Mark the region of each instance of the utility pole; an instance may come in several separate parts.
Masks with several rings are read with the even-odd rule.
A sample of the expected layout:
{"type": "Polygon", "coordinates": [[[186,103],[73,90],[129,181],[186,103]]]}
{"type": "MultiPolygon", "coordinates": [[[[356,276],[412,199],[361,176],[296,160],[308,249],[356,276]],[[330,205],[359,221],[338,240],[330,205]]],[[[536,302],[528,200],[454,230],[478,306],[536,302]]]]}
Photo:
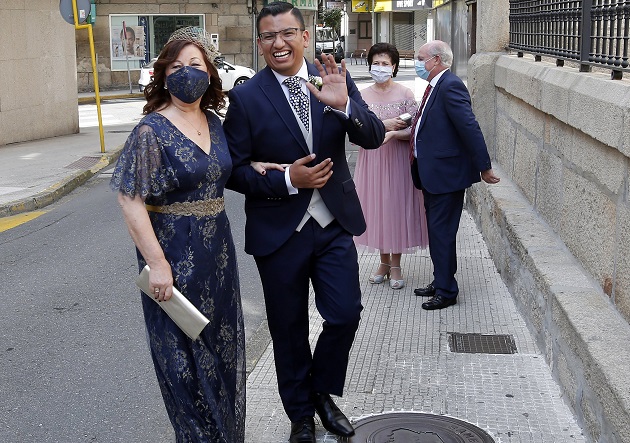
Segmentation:
{"type": "Polygon", "coordinates": [[[371,0],[371,12],[372,32],[372,45],[376,44],[377,42],[376,30],[377,30],[376,22],[375,17],[375,8],[376,0],[371,0]]]}

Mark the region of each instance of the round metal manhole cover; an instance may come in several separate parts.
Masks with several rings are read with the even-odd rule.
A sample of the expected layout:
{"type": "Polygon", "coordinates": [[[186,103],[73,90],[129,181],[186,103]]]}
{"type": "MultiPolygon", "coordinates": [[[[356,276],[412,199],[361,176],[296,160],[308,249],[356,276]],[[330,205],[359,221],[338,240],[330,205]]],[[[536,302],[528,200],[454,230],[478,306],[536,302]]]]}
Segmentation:
{"type": "Polygon", "coordinates": [[[349,443],[494,443],[493,439],[483,430],[469,423],[450,417],[420,413],[390,413],[368,417],[355,422],[355,435],[345,441],[349,443]]]}

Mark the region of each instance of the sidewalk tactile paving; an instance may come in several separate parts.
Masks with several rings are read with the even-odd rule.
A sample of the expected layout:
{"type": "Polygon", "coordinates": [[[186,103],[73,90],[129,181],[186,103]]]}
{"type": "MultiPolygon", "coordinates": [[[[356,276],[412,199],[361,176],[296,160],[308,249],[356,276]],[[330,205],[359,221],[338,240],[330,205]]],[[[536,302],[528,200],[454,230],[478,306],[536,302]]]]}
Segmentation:
{"type": "MultiPolygon", "coordinates": [[[[430,283],[433,274],[428,249],[404,255],[401,264],[407,287],[400,290],[391,289],[388,282],[374,286],[367,281],[380,262],[379,254],[360,252],[359,256],[364,308],[362,319],[351,353],[344,396],[336,402],[352,421],[376,414],[405,411],[444,415],[471,423],[489,433],[497,443],[562,443],[587,441],[565,401],[512,298],[496,269],[484,242],[471,217],[464,212],[458,235],[458,281],[461,289],[457,305],[438,311],[423,311],[420,304],[427,298],[413,296],[413,289],[430,283]],[[453,353],[449,350],[448,333],[512,335],[519,352],[512,354],[453,353]]],[[[249,377],[246,434],[247,443],[279,443],[288,441],[290,424],[278,396],[271,344],[249,377]]],[[[321,320],[311,300],[310,337],[313,344],[321,329],[321,320]]],[[[337,438],[323,430],[316,417],[317,442],[336,442],[337,438]]]]}

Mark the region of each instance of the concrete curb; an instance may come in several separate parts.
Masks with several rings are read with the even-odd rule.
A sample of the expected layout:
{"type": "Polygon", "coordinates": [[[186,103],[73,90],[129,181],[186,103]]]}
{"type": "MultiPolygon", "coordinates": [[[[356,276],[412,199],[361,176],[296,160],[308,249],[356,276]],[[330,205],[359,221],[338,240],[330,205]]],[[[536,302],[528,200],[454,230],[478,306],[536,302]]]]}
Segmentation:
{"type": "Polygon", "coordinates": [[[109,153],[103,154],[97,164],[90,169],[77,172],[65,178],[42,191],[32,196],[8,203],[0,206],[0,217],[4,217],[11,216],[26,212],[34,211],[45,207],[53,203],[83,184],[95,175],[115,162],[120,155],[123,145],[119,145],[109,153]]]}
{"type": "Polygon", "coordinates": [[[271,336],[268,327],[267,319],[264,319],[258,328],[246,342],[246,371],[247,377],[254,370],[258,362],[268,347],[271,343],[271,336]]]}
{"type": "MultiPolygon", "coordinates": [[[[144,99],[144,93],[127,93],[125,94],[99,95],[101,101],[125,99],[144,99]]],[[[96,96],[88,96],[86,97],[78,97],[78,105],[85,104],[92,104],[96,103],[96,96]]]]}
{"type": "Polygon", "coordinates": [[[585,432],[594,441],[615,443],[630,442],[630,386],[627,382],[627,370],[630,359],[630,327],[597,284],[547,224],[537,214],[528,201],[498,166],[494,166],[502,180],[500,184],[491,186],[475,185],[467,195],[467,207],[476,219],[498,270],[513,296],[552,372],[585,432]]]}

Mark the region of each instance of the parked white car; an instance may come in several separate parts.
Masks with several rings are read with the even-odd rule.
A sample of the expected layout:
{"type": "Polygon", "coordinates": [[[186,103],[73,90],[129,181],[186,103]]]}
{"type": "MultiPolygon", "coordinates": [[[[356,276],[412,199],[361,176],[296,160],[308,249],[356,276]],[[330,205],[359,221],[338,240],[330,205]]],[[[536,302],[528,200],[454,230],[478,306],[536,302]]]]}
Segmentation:
{"type": "MultiPolygon", "coordinates": [[[[252,77],[255,73],[254,69],[238,65],[234,65],[218,58],[215,62],[218,72],[222,82],[222,87],[224,91],[228,91],[237,85],[243,83],[252,77]]],[[[139,83],[140,92],[143,92],[145,88],[153,78],[153,66],[157,58],[154,58],[141,69],[139,83]]]]}
{"type": "Polygon", "coordinates": [[[228,91],[234,87],[248,80],[254,76],[256,72],[251,68],[238,65],[234,65],[219,59],[220,60],[215,60],[217,69],[222,82],[222,88],[224,91],[228,91]]]}
{"type": "Polygon", "coordinates": [[[143,92],[145,88],[150,82],[152,80],[154,71],[153,66],[157,58],[153,58],[150,62],[145,65],[141,68],[139,82],[139,88],[140,92],[143,92]]]}

